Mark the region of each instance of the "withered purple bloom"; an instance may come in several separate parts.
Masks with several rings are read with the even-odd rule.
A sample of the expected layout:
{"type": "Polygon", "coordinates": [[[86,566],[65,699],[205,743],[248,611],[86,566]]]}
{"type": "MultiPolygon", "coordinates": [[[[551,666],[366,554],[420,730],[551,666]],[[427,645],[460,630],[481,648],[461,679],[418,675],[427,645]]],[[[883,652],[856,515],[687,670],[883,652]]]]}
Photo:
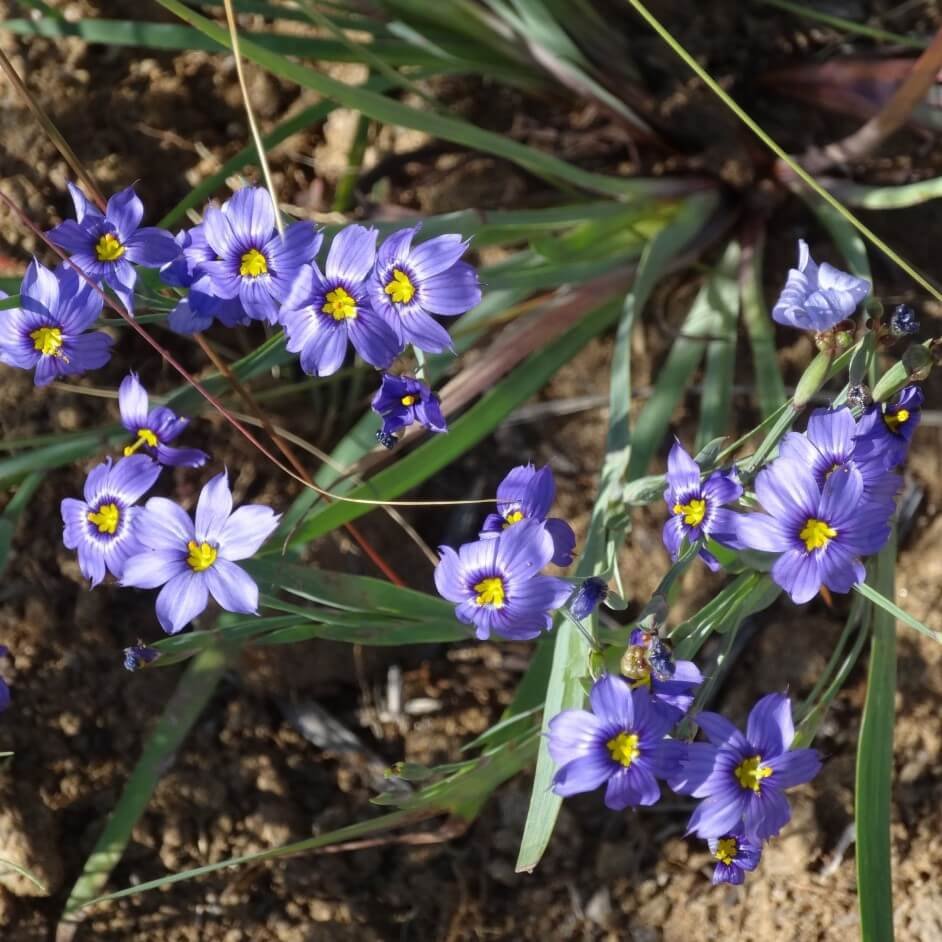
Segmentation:
{"type": "Polygon", "coordinates": [[[817,332],[825,331],[851,316],[859,304],[870,293],[870,283],[825,263],[819,266],[812,260],[806,241],[798,240],[799,255],[798,268],[789,270],[785,286],[772,310],[772,317],[776,322],[799,329],[817,332]]]}
{"type": "Polygon", "coordinates": [[[137,276],[134,265],[150,268],[159,268],[179,255],[180,249],[170,233],[157,227],[141,227],[143,204],[131,186],[113,195],[109,200],[104,214],[88,200],[78,187],[69,182],[68,187],[76,211],[76,220],[67,220],[46,233],[50,240],[69,254],[71,260],[95,282],[103,282],[111,287],[129,313],[134,311],[134,292],[137,276]]]}
{"type": "Polygon", "coordinates": [[[252,614],[258,609],[258,588],[252,577],[235,562],[251,557],[276,528],[281,517],[263,505],[247,505],[234,510],[227,474],[223,472],[211,479],[204,487],[198,500],[194,522],[180,506],[166,498],[152,497],[143,508],[138,531],[140,542],[146,549],[127,560],[122,585],[143,588],[163,587],[157,598],[156,611],[159,622],[167,633],[174,634],[180,631],[207,607],[209,594],[227,611],[252,614]]]}
{"type": "MultiPolygon", "coordinates": [[[[714,472],[702,483],[700,467],[679,443],[675,442],[668,456],[667,487],[664,493],[664,499],[671,513],[663,528],[662,539],[673,561],[678,558],[685,537],[689,543],[711,539],[722,545],[735,548],[737,544],[736,529],[736,514],[724,506],[742,497],[743,490],[735,470],[714,472]]],[[[720,564],[713,554],[703,546],[698,554],[711,570],[718,571],[720,564]]]]}
{"type": "Polygon", "coordinates": [[[657,779],[673,775],[686,748],[682,744],[665,739],[674,722],[653,710],[646,690],[633,690],[620,678],[606,674],[595,683],[590,693],[590,711],[578,709],[565,710],[552,718],[548,726],[549,752],[558,768],[553,780],[553,792],[564,797],[592,791],[606,784],[605,805],[613,810],[656,804],[661,795],[657,779]]]}
{"type": "Polygon", "coordinates": [[[427,384],[415,378],[384,373],[381,384],[371,403],[372,410],[384,419],[379,435],[392,438],[394,433],[415,423],[419,424],[433,432],[447,432],[447,424],[441,410],[440,400],[427,384]]]}
{"type": "Polygon", "coordinates": [[[68,498],[61,502],[61,513],[64,525],[63,542],[68,549],[76,550],[81,571],[94,587],[104,579],[107,571],[121,579],[127,558],[142,548],[138,538],[140,508],[133,506],[155,483],[161,471],[161,466],[144,455],[136,455],[113,463],[110,458],[90,471],[84,484],[84,500],[68,498]]]}
{"type": "Polygon", "coordinates": [[[555,497],[555,482],[551,468],[547,465],[537,470],[531,462],[514,468],[506,475],[497,488],[497,513],[486,516],[479,535],[483,539],[493,539],[510,527],[524,520],[539,521],[553,539],[554,551],[551,561],[556,565],[565,567],[571,564],[576,540],[574,532],[569,524],[559,518],[547,518],[555,497]]]}
{"type": "Polygon", "coordinates": [[[159,406],[148,410],[148,394],[135,373],[130,373],[122,382],[119,388],[119,406],[122,424],[135,437],[133,443],[124,449],[124,456],[129,456],[140,450],[163,465],[170,466],[201,467],[210,457],[200,449],[170,447],[169,443],[175,440],[185,429],[189,423],[189,419],[177,416],[169,407],[159,406]]]}
{"type": "Polygon", "coordinates": [[[464,313],[480,303],[481,292],[476,272],[472,266],[459,260],[469,245],[459,234],[446,234],[432,238],[418,245],[412,244],[420,226],[398,230],[388,236],[379,248],[371,286],[371,298],[374,309],[395,332],[400,345],[410,344],[426,352],[439,353],[453,348],[448,331],[434,319],[433,315],[454,316],[464,313]]]}
{"type": "Polygon", "coordinates": [[[789,749],[795,734],[790,701],[785,695],[771,694],[760,699],[750,712],[745,736],[722,715],[709,712],[698,713],[694,719],[709,739],[709,743],[690,743],[677,771],[668,782],[675,792],[704,799],[695,810],[688,825],[688,832],[707,838],[720,838],[740,830],[753,845],[777,835],[791,817],[785,790],[810,781],[820,771],[821,761],[818,752],[812,749],[789,749]]]}
{"type": "Polygon", "coordinates": [[[0,311],[0,362],[19,368],[35,370],[34,381],[37,386],[44,386],[63,376],[77,374],[106,365],[111,355],[112,339],[104,332],[88,330],[102,311],[102,298],[93,287],[81,281],[76,272],[65,266],[53,272],[35,260],[28,267],[21,284],[19,308],[0,311]]]}
{"type": "Polygon", "coordinates": [[[604,602],[608,594],[608,585],[604,579],[597,577],[591,577],[586,579],[579,585],[569,601],[569,611],[576,619],[581,620],[592,614],[600,604],[604,602]]]}

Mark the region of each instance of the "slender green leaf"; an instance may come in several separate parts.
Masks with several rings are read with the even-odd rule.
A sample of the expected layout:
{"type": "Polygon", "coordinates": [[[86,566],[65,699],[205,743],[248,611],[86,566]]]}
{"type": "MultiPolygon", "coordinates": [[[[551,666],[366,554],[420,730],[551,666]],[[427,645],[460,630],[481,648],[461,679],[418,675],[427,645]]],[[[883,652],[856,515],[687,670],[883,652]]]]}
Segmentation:
{"type": "Polygon", "coordinates": [[[757,394],[760,412],[763,418],[769,417],[785,403],[787,396],[776,352],[771,318],[762,295],[762,281],[764,245],[764,238],[758,237],[744,245],[740,277],[741,307],[752,353],[757,394]]]}
{"type": "MultiPolygon", "coordinates": [[[[892,779],[894,766],[893,743],[896,681],[896,628],[894,615],[882,602],[874,612],[867,690],[858,742],[855,803],[857,880],[862,942],[892,942],[894,937],[891,860],[892,779]]],[[[895,534],[877,556],[874,593],[888,602],[894,594],[896,543],[895,534]]]]}
{"type": "Polygon", "coordinates": [[[738,272],[740,264],[741,250],[738,242],[730,241],[713,279],[714,287],[713,302],[716,307],[717,331],[707,344],[700,418],[695,447],[699,450],[708,443],[725,435],[728,429],[735,367],[736,342],[739,312],[738,272]]]}
{"type": "Polygon", "coordinates": [[[909,208],[942,197],[942,177],[936,177],[909,184],[894,186],[867,186],[843,180],[833,179],[822,181],[833,194],[849,205],[870,210],[889,210],[909,208]]]}
{"type": "Polygon", "coordinates": [[[854,588],[858,593],[895,619],[901,621],[924,635],[937,642],[942,641],[942,633],[933,630],[899,607],[889,598],[882,594],[878,588],[867,583],[858,583],[854,588]]]}

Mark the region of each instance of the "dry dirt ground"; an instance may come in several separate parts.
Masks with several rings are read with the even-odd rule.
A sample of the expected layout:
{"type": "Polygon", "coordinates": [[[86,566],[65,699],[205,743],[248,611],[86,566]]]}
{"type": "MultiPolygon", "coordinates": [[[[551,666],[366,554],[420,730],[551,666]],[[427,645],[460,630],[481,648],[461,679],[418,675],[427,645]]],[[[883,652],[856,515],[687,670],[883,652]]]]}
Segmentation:
{"type": "MultiPolygon", "coordinates": [[[[818,742],[828,759],[821,777],[795,794],[793,823],[743,889],[711,888],[705,849],[683,837],[685,807],[676,801],[642,813],[610,814],[595,794],[566,803],[546,859],[530,877],[512,872],[531,782],[526,774],[504,786],[465,835],[450,843],[419,847],[385,845],[346,854],[314,855],[223,873],[100,908],[80,927],[79,939],[177,942],[564,939],[682,942],[698,939],[852,940],[857,929],[853,849],[838,853],[852,819],[855,746],[865,681],[860,665],[832,709],[818,742]]],[[[116,887],[317,834],[368,816],[374,771],[357,755],[313,747],[287,719],[287,706],[315,701],[359,735],[384,764],[404,759],[430,764],[459,759],[459,748],[495,720],[509,700],[530,655],[529,645],[470,643],[354,658],[348,647],[319,643],[248,654],[231,670],[158,787],[111,882],[116,887]],[[431,709],[400,724],[379,720],[374,705],[392,665],[402,667],[404,699],[431,709]]],[[[149,600],[109,588],[85,591],[74,559],[59,543],[58,503],[81,487],[82,468],[48,473],[20,526],[0,593],[0,640],[15,652],[13,708],[0,719],[0,747],[16,754],[0,771],[0,854],[30,866],[51,886],[51,897],[37,897],[15,876],[0,877],[0,925],[5,940],[50,940],[66,897],[179,674],[176,668],[131,675],[121,668],[121,648],[154,631],[149,600]]],[[[246,128],[230,59],[198,54],[145,56],[76,43],[18,42],[3,35],[1,42],[105,191],[137,180],[153,219],[244,143],[246,128]]],[[[919,942],[942,938],[942,896],[937,877],[942,859],[942,743],[938,723],[942,694],[939,647],[901,627],[893,832],[898,939],[919,942]]],[[[604,408],[542,421],[509,424],[434,485],[445,493],[467,487],[492,492],[502,469],[526,459],[554,464],[561,511],[583,532],[607,423],[604,408]]],[[[807,694],[841,629],[840,617],[818,602],[801,610],[780,603],[763,615],[717,706],[740,720],[756,696],[775,689],[807,694]]],[[[533,182],[489,161],[444,154],[401,168],[390,185],[388,200],[411,211],[529,204],[533,182]]],[[[898,568],[900,603],[933,628],[942,629],[938,611],[942,532],[939,427],[931,414],[918,433],[908,474],[926,493],[898,568]]],[[[68,212],[65,167],[5,85],[0,108],[3,189],[43,225],[68,212]]],[[[279,191],[293,204],[314,214],[325,211],[353,129],[350,115],[341,114],[280,148],[274,164],[279,191]]],[[[28,378],[5,368],[0,381],[0,430],[5,440],[96,425],[111,404],[57,390],[36,393],[28,378]]],[[[197,424],[218,459],[237,469],[236,496],[284,506],[294,491],[208,419],[197,424]]],[[[657,509],[641,513],[622,559],[634,605],[643,604],[666,567],[657,509]]],[[[605,393],[611,341],[595,340],[557,375],[539,398],[547,400],[605,393]]],[[[662,288],[637,339],[638,390],[648,385],[665,348],[665,332],[691,285],[662,288]]],[[[874,221],[911,260],[933,272],[933,213],[925,209],[874,221]]],[[[139,365],[147,382],[166,389],[172,380],[122,335],[115,364],[93,381],[114,388],[128,364],[139,365]]],[[[295,91],[252,72],[253,95],[266,121],[308,102],[295,91]]],[[[301,434],[329,446],[322,415],[301,399],[283,401],[276,411],[301,434]]],[[[0,213],[4,263],[14,273],[37,246],[12,218],[0,213]]],[[[318,565],[373,573],[348,540],[336,538],[317,549],[318,565]]],[[[466,519],[422,513],[415,522],[432,545],[468,530],[466,519]]],[[[362,527],[381,549],[400,551],[400,537],[387,520],[373,514],[362,527]]],[[[801,223],[784,214],[770,258],[786,265],[801,223]]],[[[416,587],[430,588],[428,565],[407,550],[401,565],[416,587]]],[[[783,359],[793,380],[810,349],[783,335],[783,359]]],[[[457,109],[478,109],[475,86],[440,89],[457,109]]],[[[699,569],[688,575],[686,597],[701,600],[716,584],[699,569]]],[[[173,478],[178,495],[193,496],[202,476],[186,470],[173,478]]],[[[887,267],[877,267],[878,287],[889,295],[902,290],[887,267]]],[[[392,155],[424,143],[405,136],[380,143],[392,155]]],[[[939,332],[938,311],[921,306],[926,335],[939,332]]],[[[204,366],[189,344],[174,349],[196,370],[204,366]]],[[[942,401],[942,382],[927,383],[929,409],[942,401]]],[[[743,425],[751,418],[748,396],[735,397],[743,425]]],[[[135,5],[109,2],[99,9],[115,17],[135,5]]],[[[677,434],[688,434],[686,411],[677,416],[677,434]]],[[[513,113],[512,97],[490,111],[513,113]]]]}

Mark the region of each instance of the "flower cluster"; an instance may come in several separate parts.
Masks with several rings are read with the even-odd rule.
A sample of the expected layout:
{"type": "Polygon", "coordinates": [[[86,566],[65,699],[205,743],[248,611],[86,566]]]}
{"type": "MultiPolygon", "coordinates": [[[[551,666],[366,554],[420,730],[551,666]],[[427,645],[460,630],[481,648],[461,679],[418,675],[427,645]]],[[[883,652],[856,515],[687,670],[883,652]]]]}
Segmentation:
{"type": "Polygon", "coordinates": [[[569,565],[576,539],[572,529],[562,520],[546,518],[555,494],[555,483],[548,465],[538,471],[531,465],[516,467],[506,476],[498,489],[498,513],[487,516],[478,540],[462,545],[457,552],[449,547],[440,547],[441,559],[435,571],[435,582],[440,595],[456,604],[456,616],[464,623],[474,625],[479,638],[489,638],[492,632],[506,638],[518,640],[533,638],[552,627],[552,612],[562,606],[573,592],[569,582],[541,573],[548,564],[569,565]]]}
{"type": "MultiPolygon", "coordinates": [[[[669,734],[684,712],[669,712],[660,707],[655,689],[606,674],[595,681],[589,696],[590,710],[567,709],[549,720],[549,753],[557,766],[552,789],[562,797],[593,791],[605,784],[604,805],[613,810],[657,804],[661,797],[660,781],[666,782],[675,793],[701,799],[690,820],[687,831],[705,839],[717,863],[712,882],[743,883],[744,873],[758,866],[762,843],[779,833],[791,817],[785,790],[810,781],[820,769],[820,757],[814,749],[790,749],[794,736],[790,699],[774,693],[761,699],[751,711],[745,736],[719,713],[699,712],[694,718],[708,738],[708,743],[689,743],[671,738],[669,734]]],[[[699,675],[688,687],[692,690],[700,681],[699,675]]]]}

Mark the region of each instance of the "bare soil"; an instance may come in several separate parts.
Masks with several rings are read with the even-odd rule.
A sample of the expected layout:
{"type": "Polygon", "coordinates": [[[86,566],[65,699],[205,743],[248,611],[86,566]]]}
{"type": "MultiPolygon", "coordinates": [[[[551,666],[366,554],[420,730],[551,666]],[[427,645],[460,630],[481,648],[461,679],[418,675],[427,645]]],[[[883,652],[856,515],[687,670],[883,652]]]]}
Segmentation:
{"type": "MultiPolygon", "coordinates": [[[[466,834],[448,843],[412,847],[393,843],[348,853],[313,855],[225,872],[98,908],[79,929],[77,939],[183,942],[561,939],[684,942],[699,938],[845,941],[857,935],[853,849],[842,840],[853,819],[854,760],[865,678],[860,664],[830,712],[818,744],[828,757],[822,776],[794,795],[794,820],[743,889],[711,888],[704,846],[682,837],[688,808],[673,798],[652,811],[613,815],[595,794],[566,802],[548,855],[533,876],[512,871],[532,782],[523,774],[500,790],[466,834]]],[[[459,748],[497,719],[527,664],[530,645],[468,643],[378,654],[322,642],[246,653],[232,669],[161,781],[110,884],[116,888],[320,833],[370,816],[377,764],[359,754],[318,749],[293,727],[288,708],[315,702],[357,734],[382,765],[405,759],[429,765],[459,759],[459,748]],[[404,700],[430,710],[396,724],[377,714],[390,667],[402,668],[404,700]]],[[[59,500],[79,491],[85,468],[49,472],[19,526],[0,594],[0,640],[14,652],[12,709],[0,719],[0,747],[16,754],[0,771],[0,854],[29,867],[50,886],[51,896],[38,896],[20,877],[0,877],[0,928],[17,942],[50,941],[69,892],[180,673],[177,667],[131,676],[121,666],[121,648],[157,633],[149,597],[105,586],[89,593],[60,539],[59,500]]],[[[244,143],[247,131],[231,58],[200,53],[157,54],[1,36],[0,42],[105,192],[137,180],[151,222],[244,143]]],[[[893,835],[898,938],[903,942],[942,939],[942,735],[942,650],[900,627],[893,835]]],[[[584,533],[608,419],[604,407],[572,415],[507,425],[429,488],[490,493],[506,468],[525,459],[554,465],[561,511],[584,533]]],[[[798,699],[809,691],[841,629],[841,617],[819,601],[802,610],[782,602],[763,614],[717,705],[738,720],[762,693],[787,689],[798,699]]],[[[492,160],[435,151],[396,165],[382,210],[438,211],[539,204],[541,185],[492,160]]],[[[901,605],[940,631],[942,451],[934,412],[918,431],[908,473],[925,495],[901,555],[898,590],[901,605]]],[[[67,168],[6,85],[0,113],[2,187],[40,226],[68,215],[67,168]]],[[[340,111],[325,124],[288,141],[275,153],[275,182],[286,201],[313,215],[326,212],[353,131],[351,116],[340,111]]],[[[4,368],[0,390],[0,431],[6,440],[89,427],[115,415],[114,403],[57,389],[36,392],[27,376],[4,368]]],[[[663,3],[661,12],[688,28],[681,36],[734,70],[741,55],[716,51],[729,35],[755,39],[771,58],[834,51],[826,35],[782,33],[773,14],[743,23],[733,3],[685,21],[685,4],[663,3]]],[[[506,131],[518,120],[542,121],[554,148],[608,160],[586,144],[576,105],[563,101],[555,122],[509,94],[498,98],[473,83],[452,82],[435,90],[455,107],[506,131]]],[[[249,449],[208,418],[193,425],[218,460],[233,469],[237,497],[285,507],[296,491],[249,449]]],[[[681,280],[660,289],[636,340],[636,394],[650,385],[693,285],[681,280]]],[[[666,567],[657,508],[640,513],[621,560],[632,604],[643,605],[666,567]]],[[[553,378],[539,400],[606,394],[611,339],[597,339],[553,378]]],[[[933,272],[938,223],[926,207],[872,220],[909,260],[933,272]]],[[[332,403],[279,399],[272,416],[324,448],[341,434],[342,415],[332,403]]],[[[386,518],[374,513],[361,528],[417,588],[431,588],[429,566],[386,518]]],[[[113,389],[131,365],[155,388],[169,388],[173,378],[132,338],[122,334],[112,366],[79,383],[113,389]]],[[[306,95],[250,69],[252,92],[265,123],[309,102],[306,95]]],[[[42,246],[0,209],[1,262],[14,273],[42,246]]],[[[664,96],[680,114],[701,95],[648,39],[650,69],[664,69],[664,96]]],[[[332,536],[316,549],[317,566],[375,574],[349,537],[332,536]]],[[[466,538],[475,523],[460,514],[422,513],[415,521],[431,545],[466,538]]],[[[810,230],[796,208],[783,210],[770,251],[770,269],[784,271],[796,236],[810,230]]],[[[420,135],[387,132],[369,152],[367,166],[429,144],[420,135]]],[[[811,350],[783,333],[783,364],[793,381],[811,350]]],[[[688,605],[720,584],[700,567],[687,576],[688,605]]],[[[179,470],[167,486],[184,499],[197,493],[202,473],[179,470]]],[[[876,263],[878,289],[887,297],[907,294],[888,266],[876,263]]],[[[135,3],[66,6],[113,17],[139,12],[135,3]]],[[[260,337],[219,334],[213,340],[233,356],[260,337]]],[[[692,436],[693,394],[676,417],[676,434],[692,436]]],[[[926,335],[938,333],[939,311],[918,297],[926,335]]],[[[192,369],[207,368],[190,344],[170,341],[192,369]]],[[[736,395],[737,425],[747,427],[753,415],[748,397],[736,395]]],[[[741,137],[732,129],[713,155],[721,165],[741,137]]],[[[885,12],[882,4],[848,3],[843,16],[885,12]]],[[[928,405],[940,402],[941,381],[927,382],[928,405]]],[[[804,126],[812,136],[830,125],[813,116],[804,126]]],[[[335,69],[355,80],[356,66],[335,69]]]]}

